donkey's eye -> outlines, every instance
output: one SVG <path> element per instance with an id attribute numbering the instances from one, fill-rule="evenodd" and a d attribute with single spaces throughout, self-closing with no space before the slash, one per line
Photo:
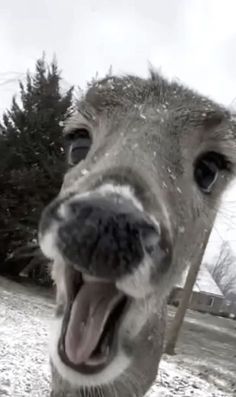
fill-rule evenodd
<path id="1" fill-rule="evenodd" d="M 85 159 L 90 149 L 92 142 L 92 140 L 90 134 L 86 129 L 83 128 L 74 130 L 66 136 L 66 140 L 68 156 L 68 163 L 71 165 L 75 165 L 79 163 L 81 161 Z"/>
<path id="2" fill-rule="evenodd" d="M 224 156 L 215 152 L 209 152 L 200 156 L 197 160 L 195 164 L 194 171 L 194 178 L 199 187 L 201 191 L 207 194 L 211 193 L 220 173 L 220 171 L 228 169 L 229 165 L 227 161 Z"/>

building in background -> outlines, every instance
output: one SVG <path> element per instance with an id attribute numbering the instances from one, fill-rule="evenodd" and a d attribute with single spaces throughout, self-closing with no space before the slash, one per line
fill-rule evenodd
<path id="1" fill-rule="evenodd" d="M 225 299 L 224 295 L 214 280 L 206 267 L 202 265 L 199 272 L 196 282 L 193 289 L 189 304 L 189 309 L 195 310 L 206 313 L 210 313 L 216 315 L 227 317 L 236 318 L 236 302 L 232 302 L 226 299 Z M 169 297 L 169 304 L 176 306 L 178 306 L 181 299 L 187 273 L 187 270 L 183 277 L 181 282 L 175 286 L 171 293 Z"/>

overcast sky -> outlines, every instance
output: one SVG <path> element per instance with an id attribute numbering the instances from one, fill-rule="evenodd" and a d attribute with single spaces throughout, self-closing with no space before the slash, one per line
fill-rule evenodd
<path id="1" fill-rule="evenodd" d="M 170 77 L 176 77 L 199 91 L 228 106 L 232 105 L 236 95 L 236 0 L 79 0 L 0 0 L 0 113 L 9 105 L 11 97 L 17 89 L 16 79 L 22 77 L 27 69 L 33 70 L 36 59 L 45 51 L 49 60 L 55 52 L 66 83 L 83 86 L 97 71 L 101 77 L 112 64 L 114 73 L 128 72 L 146 75 L 148 62 L 161 69 L 162 73 Z M 224 216 L 228 227 L 231 221 L 230 210 L 226 209 Z M 225 228 L 220 227 L 220 231 L 215 233 L 215 240 L 217 235 L 226 236 Z M 230 239 L 234 237 L 230 230 Z M 230 199 L 236 196 L 231 194 Z"/>

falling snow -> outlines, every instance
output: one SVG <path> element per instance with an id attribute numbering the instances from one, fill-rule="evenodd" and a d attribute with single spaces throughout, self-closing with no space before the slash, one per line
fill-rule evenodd
<path id="1" fill-rule="evenodd" d="M 185 232 L 185 227 L 183 226 L 179 226 L 178 231 L 179 229 L 179 233 L 181 233 L 181 234 Z"/>
<path id="2" fill-rule="evenodd" d="M 82 175 L 84 176 L 88 174 L 90 172 L 86 169 L 82 169 L 81 172 Z"/>
<path id="3" fill-rule="evenodd" d="M 145 121 L 146 117 L 144 114 L 140 113 L 140 118 L 144 119 Z"/>

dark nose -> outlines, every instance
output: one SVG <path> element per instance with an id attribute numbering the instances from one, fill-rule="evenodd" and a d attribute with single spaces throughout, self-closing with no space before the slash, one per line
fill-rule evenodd
<path id="1" fill-rule="evenodd" d="M 129 200 L 122 197 L 107 197 L 96 195 L 81 199 L 71 200 L 64 204 L 66 209 L 66 218 L 59 222 L 58 237 L 58 246 L 64 257 L 81 271 L 95 276 L 113 280 L 119 277 L 129 274 L 135 270 L 144 258 L 145 254 L 153 257 L 158 258 L 158 262 L 163 262 L 163 260 L 169 253 L 169 248 L 163 245 L 163 240 L 161 236 L 161 230 L 144 212 L 140 210 Z"/>

